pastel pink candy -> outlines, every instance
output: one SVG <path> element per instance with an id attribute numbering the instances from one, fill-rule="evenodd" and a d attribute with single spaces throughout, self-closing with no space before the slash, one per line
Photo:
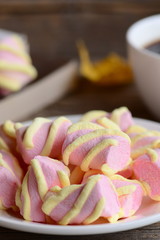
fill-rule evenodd
<path id="1" fill-rule="evenodd" d="M 109 115 L 110 114 L 105 111 L 101 110 L 92 110 L 90 111 L 89 111 L 84 114 L 83 115 L 80 120 L 81 121 L 87 121 L 91 122 L 96 123 L 96 120 L 103 117 L 108 117 Z"/>
<path id="2" fill-rule="evenodd" d="M 121 130 L 125 132 L 128 128 L 134 124 L 134 123 L 131 112 L 127 109 L 129 108 L 124 107 L 120 107 L 120 108 L 113 110 L 110 114 L 109 119 L 116 123 L 120 128 Z"/>
<path id="3" fill-rule="evenodd" d="M 86 172 L 90 169 L 98 169 L 109 174 L 112 174 L 119 171 L 123 169 L 127 166 L 130 159 L 130 140 L 128 136 L 124 133 L 120 131 L 108 129 L 103 129 L 103 128 L 95 130 L 86 128 L 87 129 L 79 129 L 77 124 L 77 131 L 72 132 L 73 124 L 69 129 L 62 148 L 63 154 L 63 160 L 66 165 L 71 164 L 78 166 L 80 166 L 82 170 Z"/>
<path id="4" fill-rule="evenodd" d="M 141 155 L 145 153 L 147 148 L 159 148 L 160 146 L 160 136 L 159 132 L 152 131 L 148 131 L 143 133 L 142 133 L 139 135 L 135 136 L 132 140 L 131 151 L 131 155 L 133 159 L 134 159 Z"/>
<path id="5" fill-rule="evenodd" d="M 20 183 L 23 177 L 23 171 L 19 164 L 19 163 L 15 156 L 14 156 L 9 152 L 5 150 L 0 150 L 0 157 L 1 161 L 3 161 L 6 165 L 7 163 L 8 168 L 10 168 L 10 169 L 17 178 L 19 182 Z"/>
<path id="6" fill-rule="evenodd" d="M 135 124 L 132 125 L 128 128 L 126 132 L 128 136 L 132 139 L 139 135 L 144 134 L 142 133 L 147 132 L 147 129 L 139 125 Z"/>
<path id="7" fill-rule="evenodd" d="M 133 165 L 134 178 L 135 178 L 141 182 L 146 190 L 147 193 L 150 198 L 154 200 L 160 201 L 160 157 L 160 148 L 156 148 L 158 149 L 147 149 L 145 154 L 142 155 L 138 157 L 134 160 Z"/>
<path id="8" fill-rule="evenodd" d="M 42 155 L 52 157 L 50 158 L 61 159 L 62 157 L 62 145 L 66 136 L 67 128 L 71 125 L 71 121 L 68 119 L 63 117 L 59 117 L 54 121 L 43 118 L 38 118 L 34 119 L 32 123 L 27 127 L 23 127 L 18 129 L 16 133 L 17 139 L 17 146 L 20 153 L 21 153 L 25 163 L 29 164 L 31 160 L 32 159 L 37 155 Z"/>
<path id="9" fill-rule="evenodd" d="M 6 37 L 3 37 L 0 41 L 0 60 L 1 64 L 0 75 L 1 76 L 0 93 L 2 95 L 7 95 L 12 92 L 17 91 L 29 82 L 33 80 L 36 77 L 37 73 L 36 69 L 32 66 L 31 59 L 29 55 L 29 53 L 25 43 L 22 39 L 22 38 L 15 34 L 11 34 Z"/>
<path id="10" fill-rule="evenodd" d="M 42 210 L 53 219 L 53 220 L 62 225 L 75 224 L 90 224 L 96 220 L 100 217 L 104 217 L 111 222 L 115 222 L 119 217 L 120 210 L 120 206 L 117 194 L 114 187 L 109 178 L 103 175 L 96 175 L 89 177 L 85 183 L 78 185 L 71 185 L 62 189 L 53 188 L 51 192 L 47 194 L 43 205 Z"/>
<path id="11" fill-rule="evenodd" d="M 23 174 L 23 173 L 19 165 L 17 160 L 13 155 L 8 152 L 4 150 L 0 150 L 0 209 L 6 208 L 5 209 L 11 208 L 15 208 L 15 195 L 18 188 L 20 186 Z"/>
<path id="12" fill-rule="evenodd" d="M 81 119 L 81 121 L 90 121 L 96 123 L 97 123 L 97 120 L 101 118 L 107 118 L 111 120 L 119 126 L 121 130 L 125 132 L 128 128 L 134 124 L 134 120 L 133 120 L 131 112 L 129 111 L 127 107 L 121 107 L 114 110 L 110 113 L 104 111 L 98 110 L 90 111 L 83 115 Z"/>
<path id="13" fill-rule="evenodd" d="M 122 213 L 121 217 L 124 218 L 131 216 L 138 210 L 141 205 L 144 194 L 144 191 L 142 186 L 139 181 L 133 180 L 129 180 L 121 176 L 117 175 L 113 175 L 111 178 L 112 182 L 114 185 L 118 193 L 120 204 L 122 209 Z"/>
<path id="14" fill-rule="evenodd" d="M 12 153 L 17 159 L 21 167 L 25 172 L 27 167 L 23 160 L 20 154 L 17 150 L 16 132 L 15 126 L 18 125 L 20 126 L 22 124 L 18 123 L 15 123 L 9 120 L 7 120 L 1 125 L 0 126 L 0 149 L 3 149 L 7 151 Z"/>
<path id="15" fill-rule="evenodd" d="M 20 214 L 24 217 L 23 218 L 29 221 L 41 222 L 45 222 L 46 221 L 46 217 L 44 213 L 42 212 L 41 208 L 43 201 L 43 199 L 48 190 L 52 187 L 56 186 L 63 187 L 69 185 L 69 171 L 67 167 L 61 162 L 44 156 L 36 156 L 31 162 L 29 169 L 24 178 L 22 185 L 17 192 L 16 199 L 16 203 L 20 210 Z"/>
<path id="16" fill-rule="evenodd" d="M 11 124 L 13 129 L 14 127 L 14 123 L 11 121 L 5 121 L 4 123 L 0 125 L 0 149 L 3 149 L 11 152 L 15 155 L 17 155 L 16 146 L 16 136 L 10 135 L 8 130 L 11 130 L 7 128 L 11 128 Z"/>

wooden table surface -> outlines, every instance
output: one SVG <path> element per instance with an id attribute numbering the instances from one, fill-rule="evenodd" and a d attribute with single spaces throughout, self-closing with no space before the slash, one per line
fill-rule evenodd
<path id="1" fill-rule="evenodd" d="M 39 0 L 30 1 L 26 0 L 20 1 L 5 1 L 0 1 L 0 27 L 12 30 L 26 33 L 29 37 L 33 59 L 39 73 L 39 77 L 43 76 L 51 71 L 58 66 L 74 57 L 77 57 L 75 43 L 78 38 L 82 38 L 87 42 L 94 58 L 104 57 L 108 52 L 113 51 L 117 52 L 126 57 L 126 52 L 125 33 L 128 27 L 135 21 L 148 15 L 158 13 L 160 9 L 160 3 L 158 0 L 150 1 L 145 0 L 139 1 L 115 1 L 104 0 L 100 1 L 96 0 L 90 1 L 68 1 L 53 1 L 49 0 L 45 1 Z M 158 120 L 148 110 L 142 100 L 134 83 L 126 86 L 116 87 L 112 88 L 98 87 L 83 79 L 79 78 L 77 85 L 73 91 L 69 93 L 57 102 L 52 104 L 24 120 L 39 116 L 50 116 L 83 113 L 92 109 L 103 109 L 107 111 L 111 111 L 115 108 L 122 106 L 127 106 L 133 114 L 133 116 L 153 120 Z M 53 239 L 57 240 L 66 239 L 100 240 L 105 239 L 122 240 L 160 239 L 160 222 L 143 228 L 119 233 L 88 236 L 60 236 L 44 235 L 28 233 L 2 228 L 0 228 L 0 239 L 5 239 L 9 240 L 16 239 L 31 240 L 40 239 Z"/>

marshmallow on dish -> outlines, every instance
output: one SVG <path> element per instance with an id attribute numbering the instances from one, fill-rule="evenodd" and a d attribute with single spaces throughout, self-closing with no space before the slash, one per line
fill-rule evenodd
<path id="1" fill-rule="evenodd" d="M 11 208 L 15 209 L 16 205 L 15 204 L 15 198 L 16 192 L 21 183 L 22 177 L 23 177 L 23 173 L 20 167 L 16 158 L 10 153 L 4 150 L 0 150 L 0 209 L 6 209 Z"/>
<path id="2" fill-rule="evenodd" d="M 103 111 L 99 110 L 95 110 L 87 112 L 87 113 L 82 116 L 81 121 L 89 121 L 97 123 L 105 127 L 106 125 L 108 129 L 108 123 L 110 126 L 111 124 L 111 128 L 115 127 L 115 129 L 117 129 L 117 125 L 116 127 L 117 124 L 121 130 L 125 132 L 130 127 L 134 124 L 134 123 L 131 112 L 129 111 L 127 107 L 121 107 L 116 109 L 110 113 Z M 115 126 L 114 124 L 113 127 L 112 124 L 108 122 L 100 124 L 99 121 L 100 117 L 101 119 L 102 117 L 104 122 L 104 118 L 109 119 L 116 124 Z"/>
<path id="3" fill-rule="evenodd" d="M 145 153 L 137 157 L 133 162 L 133 166 L 134 178 L 135 178 L 141 182 L 146 190 L 147 193 L 150 198 L 157 201 L 160 201 L 160 156 L 160 148 L 153 149 L 149 148 L 148 147 L 145 151 Z"/>
<path id="4" fill-rule="evenodd" d="M 131 125 L 126 131 L 126 133 L 131 139 L 134 138 L 134 137 L 139 135 L 142 134 L 147 131 L 147 129 L 139 125 L 133 124 L 135 125 Z"/>
<path id="5" fill-rule="evenodd" d="M 96 123 L 100 125 L 105 128 L 110 129 L 120 130 L 120 127 L 115 123 L 109 119 L 105 117 L 97 119 L 95 123 Z"/>
<path id="6" fill-rule="evenodd" d="M 67 135 L 63 144 L 63 149 L 62 147 L 63 155 L 63 161 L 66 165 L 71 164 L 81 167 L 82 171 L 87 171 L 90 169 L 98 169 L 107 174 L 113 174 L 123 169 L 129 164 L 130 160 L 130 139 L 126 134 L 121 131 L 110 129 L 105 129 L 100 126 L 96 124 L 92 123 L 78 122 L 80 123 L 73 124 L 68 130 Z"/>
<path id="7" fill-rule="evenodd" d="M 44 202 L 42 206 L 42 209 L 46 215 L 49 215 L 53 220 L 62 225 L 75 224 L 89 224 L 95 221 L 100 217 L 104 217 L 106 219 L 110 222 L 115 222 L 119 219 L 121 210 L 120 205 L 116 191 L 112 183 L 109 178 L 103 175 L 96 175 L 89 177 L 85 183 L 78 185 L 71 185 L 62 189 L 56 187 L 52 189 L 52 191 L 47 194 Z"/>
<path id="8" fill-rule="evenodd" d="M 138 135 L 137 135 L 131 139 L 131 156 L 134 160 L 135 159 L 141 155 L 146 153 L 147 148 L 159 148 L 160 146 L 160 132 L 156 131 L 149 131 L 149 130 L 147 131 L 142 133 Z"/>
<path id="9" fill-rule="evenodd" d="M 134 123 L 131 113 L 128 109 L 127 107 L 121 107 L 116 109 L 110 113 L 109 119 L 116 123 L 120 128 L 121 130 L 125 132 L 128 128 L 134 124 Z"/>
<path id="10" fill-rule="evenodd" d="M 12 153 L 16 156 L 17 156 L 18 152 L 17 154 L 16 145 L 16 134 L 15 123 L 9 120 L 5 121 L 1 126 L 0 124 L 0 149 L 3 149 L 8 151 Z M 18 123 L 19 126 L 22 126 L 20 125 L 22 124 Z"/>
<path id="11" fill-rule="evenodd" d="M 31 124 L 27 127 L 25 126 L 17 129 L 16 133 L 17 139 L 17 146 L 20 153 L 21 153 L 25 163 L 29 164 L 31 160 L 32 159 L 37 155 L 49 156 L 49 157 L 57 159 L 61 159 L 62 155 L 62 145 L 65 138 L 68 127 L 71 125 L 71 121 L 68 119 L 64 117 L 60 117 L 53 121 L 45 118 L 35 118 Z"/>
<path id="12" fill-rule="evenodd" d="M 82 119 L 81 117 L 80 121 L 85 121 L 94 122 L 98 119 L 104 117 L 108 117 L 109 115 L 110 114 L 105 111 L 101 110 L 93 110 L 88 112 L 84 114 L 83 113 Z"/>
<path id="13" fill-rule="evenodd" d="M 119 175 L 112 175 L 111 178 L 112 182 L 114 185 L 118 194 L 119 199 L 122 210 L 121 214 L 121 218 L 124 218 L 129 217 L 135 214 L 135 213 L 139 208 L 141 205 L 143 197 L 145 193 L 141 183 L 139 181 L 135 180 L 129 180 Z"/>
<path id="14" fill-rule="evenodd" d="M 37 74 L 36 70 L 32 64 L 31 58 L 29 54 L 28 47 L 28 43 L 27 45 L 26 39 L 19 34 L 3 30 L 0 30 L 0 95 L 7 95 L 12 92 L 18 91 L 19 90 L 25 85 L 31 81 L 36 78 Z"/>
<path id="15" fill-rule="evenodd" d="M 138 210 L 141 205 L 143 197 L 145 193 L 143 186 L 139 181 L 135 180 L 131 180 L 127 179 L 122 176 L 116 174 L 109 177 L 115 187 L 116 191 L 118 194 L 118 196 L 121 208 L 121 212 L 119 216 L 121 218 L 125 218 L 131 216 Z M 101 174 L 100 171 L 96 170 L 89 170 L 89 171 L 85 173 L 82 183 L 85 183 L 89 177 L 94 175 Z"/>
<path id="16" fill-rule="evenodd" d="M 18 190 L 16 196 L 16 204 L 19 208 L 20 209 L 20 213 L 23 217 L 25 220 L 39 222 L 44 222 L 46 221 L 46 217 L 44 213 L 42 212 L 41 208 L 43 201 L 43 199 L 45 195 L 49 189 L 55 186 L 60 186 L 58 187 L 62 188 L 69 185 L 70 184 L 69 177 L 69 169 L 61 162 L 47 157 L 41 156 L 36 156 L 31 162 L 29 169 L 24 178 L 21 186 Z"/>

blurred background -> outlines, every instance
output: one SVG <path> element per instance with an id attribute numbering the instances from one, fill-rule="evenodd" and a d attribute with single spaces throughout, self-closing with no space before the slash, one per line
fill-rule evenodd
<path id="1" fill-rule="evenodd" d="M 102 58 L 111 52 L 115 52 L 127 58 L 127 53 L 125 35 L 128 27 L 136 21 L 147 16 L 159 13 L 160 9 L 160 0 L 68 0 L 0 0 L 0 28 L 6 29 L 21 33 L 25 33 L 28 37 L 30 45 L 33 62 L 37 69 L 40 78 L 72 59 L 78 59 L 76 42 L 79 38 L 84 40 L 91 54 L 93 60 Z M 104 109 L 109 111 L 116 107 L 123 105 L 127 105 L 133 113 L 138 117 L 146 117 L 155 120 L 154 116 L 149 113 L 140 97 L 134 84 L 125 87 L 109 88 L 99 88 L 98 91 L 96 86 L 82 80 L 77 89 L 71 94 L 67 96 L 56 104 L 54 104 L 43 110 L 43 115 L 77 113 L 83 112 L 92 109 Z M 72 101 L 76 97 L 76 104 Z M 42 111 L 37 114 L 41 115 Z"/>

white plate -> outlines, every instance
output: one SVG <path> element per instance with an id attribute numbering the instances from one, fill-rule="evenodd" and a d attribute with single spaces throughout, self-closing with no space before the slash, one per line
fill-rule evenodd
<path id="1" fill-rule="evenodd" d="M 149 200 L 147 197 L 143 202 L 140 209 L 136 213 L 134 216 L 127 219 L 118 221 L 118 222 L 113 224 L 109 223 L 103 224 L 99 224 L 80 226 L 66 226 L 52 225 L 37 223 L 28 222 L 24 220 L 17 218 L 2 210 L 0 212 L 0 226 L 17 230 L 38 233 L 46 234 L 69 235 L 77 235 L 94 234 L 109 233 L 116 232 L 138 228 L 144 226 L 155 223 L 160 221 L 160 203 Z M 147 128 L 160 131 L 160 124 L 155 122 L 141 119 L 135 119 L 136 123 L 141 125 Z M 72 115 L 68 117 L 74 122 L 80 118 L 80 115 Z"/>

